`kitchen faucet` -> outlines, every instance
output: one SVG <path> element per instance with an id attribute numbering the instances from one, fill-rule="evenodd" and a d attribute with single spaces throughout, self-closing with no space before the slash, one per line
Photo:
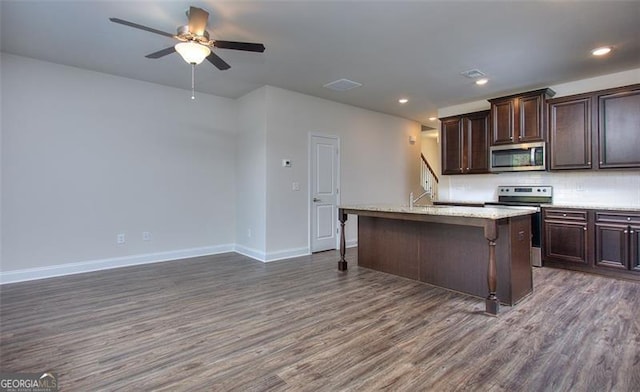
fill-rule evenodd
<path id="1" fill-rule="evenodd" d="M 431 192 L 427 191 L 426 191 L 424 192 L 416 198 L 414 200 L 413 195 L 414 195 L 412 191 L 410 194 L 409 201 L 410 208 L 412 208 L 414 207 L 414 203 L 416 202 Z"/>

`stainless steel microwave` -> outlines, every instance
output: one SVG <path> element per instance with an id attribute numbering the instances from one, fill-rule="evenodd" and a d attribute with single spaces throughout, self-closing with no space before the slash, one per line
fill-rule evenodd
<path id="1" fill-rule="evenodd" d="M 533 143 L 528 143 L 504 145 L 490 147 L 490 172 L 534 171 L 542 171 L 546 169 L 545 142 L 537 142 Z"/>

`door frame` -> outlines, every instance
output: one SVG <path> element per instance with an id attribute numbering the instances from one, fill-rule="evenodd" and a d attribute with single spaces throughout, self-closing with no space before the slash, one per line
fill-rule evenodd
<path id="1" fill-rule="evenodd" d="M 337 175 L 337 187 L 338 191 L 336 197 L 336 212 L 341 200 L 341 141 L 339 136 L 335 135 L 318 132 L 308 132 L 308 157 L 307 161 L 308 167 L 308 187 L 307 198 L 308 220 L 307 224 L 308 234 L 308 244 L 309 254 L 313 253 L 312 246 L 312 231 L 313 197 L 312 193 L 313 187 L 312 160 L 313 156 L 312 149 L 312 143 L 313 137 L 323 137 L 336 140 L 338 147 L 338 151 L 336 159 Z M 335 219 L 338 230 L 336 234 L 336 242 L 335 249 L 339 249 L 341 232 L 339 232 L 340 228 L 338 217 L 336 213 Z"/>

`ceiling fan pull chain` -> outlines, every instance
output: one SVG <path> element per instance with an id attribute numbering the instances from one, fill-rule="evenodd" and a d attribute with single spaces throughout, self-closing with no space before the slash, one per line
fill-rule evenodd
<path id="1" fill-rule="evenodd" d="M 192 94 L 191 99 L 194 100 L 195 100 L 195 63 L 192 63 L 192 76 L 191 80 Z"/>

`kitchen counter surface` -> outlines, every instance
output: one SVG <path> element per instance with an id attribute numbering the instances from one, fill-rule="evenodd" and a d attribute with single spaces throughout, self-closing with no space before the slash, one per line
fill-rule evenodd
<path id="1" fill-rule="evenodd" d="M 602 210 L 617 211 L 621 211 L 640 212 L 640 206 L 614 206 L 598 204 L 591 204 L 583 203 L 585 204 L 575 203 L 554 203 L 552 204 L 542 204 L 541 207 L 544 208 L 557 208 L 580 209 Z"/>
<path id="2" fill-rule="evenodd" d="M 496 220 L 532 214 L 536 212 L 536 208 L 526 209 L 515 209 L 495 207 L 477 207 L 455 206 L 442 205 L 426 206 L 415 206 L 412 208 L 407 206 L 387 205 L 346 205 L 338 207 L 347 214 L 351 211 L 366 211 L 382 213 L 396 213 L 435 216 L 448 217 L 476 218 Z"/>
<path id="3" fill-rule="evenodd" d="M 480 207 L 484 206 L 485 202 L 481 201 L 458 200 L 457 200 L 437 200 L 433 201 L 434 206 L 435 205 L 440 205 L 461 206 L 471 206 Z"/>

